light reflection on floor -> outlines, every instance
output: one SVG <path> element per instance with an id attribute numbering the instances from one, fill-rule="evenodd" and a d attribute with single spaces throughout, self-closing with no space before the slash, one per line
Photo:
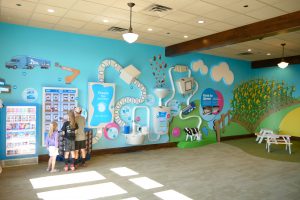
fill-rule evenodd
<path id="1" fill-rule="evenodd" d="M 113 196 L 123 194 L 128 192 L 126 191 L 114 183 L 110 182 L 107 183 L 104 183 L 91 185 L 76 187 L 65 189 L 49 191 L 45 192 L 37 193 L 38 198 L 48 200 L 63 199 L 80 200 L 93 199 L 97 198 Z"/>
<path id="2" fill-rule="evenodd" d="M 119 168 L 115 168 L 109 169 L 112 171 L 117 174 L 121 176 L 129 176 L 138 175 L 138 173 L 126 167 L 117 167 Z"/>
<path id="3" fill-rule="evenodd" d="M 90 171 L 86 172 L 77 172 L 69 174 L 58 175 L 29 179 L 34 189 L 38 189 L 43 188 L 82 183 L 88 183 L 94 181 L 91 185 L 80 186 L 67 188 L 68 189 L 51 190 L 44 192 L 37 192 L 38 198 L 47 200 L 54 199 L 66 199 L 79 200 L 90 199 L 103 198 L 113 196 L 120 195 L 128 193 L 127 191 L 115 183 L 111 182 L 102 183 L 98 183 L 98 181 L 105 180 L 107 179 L 99 173 L 95 171 Z M 147 177 L 137 177 L 128 179 L 128 181 L 133 183 L 141 188 L 146 190 L 150 190 L 156 188 L 163 188 L 163 185 Z M 157 197 L 163 200 L 192 200 L 192 199 L 174 190 L 164 190 L 166 191 L 157 192 L 153 194 Z M 118 167 L 109 169 L 118 175 L 125 178 L 129 176 L 135 176 L 140 173 L 126 167 Z M 122 200 L 140 200 L 136 197 L 132 197 L 132 195 L 128 194 L 129 198 L 119 198 Z"/>
<path id="4" fill-rule="evenodd" d="M 94 181 L 97 181 L 105 179 L 105 177 L 95 171 L 90 171 L 86 172 L 82 172 L 69 174 L 57 175 L 43 177 L 30 179 L 30 181 L 34 189 L 57 186 L 64 185 L 79 183 Z"/>

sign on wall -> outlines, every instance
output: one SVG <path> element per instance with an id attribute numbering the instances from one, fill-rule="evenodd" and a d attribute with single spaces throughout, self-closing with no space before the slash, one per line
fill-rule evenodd
<path id="1" fill-rule="evenodd" d="M 115 88 L 115 84 L 111 83 L 110 83 L 89 82 L 88 85 L 88 126 L 91 128 L 97 128 L 104 127 L 107 123 L 112 122 L 113 122 L 114 106 Z"/>
<path id="2" fill-rule="evenodd" d="M 64 116 L 66 116 L 68 111 L 74 109 L 77 105 L 78 93 L 78 89 L 76 88 L 67 88 L 47 87 L 43 87 L 43 91 L 42 120 L 42 131 L 43 135 L 42 137 L 42 141 L 43 147 L 45 144 L 45 137 L 49 130 L 50 124 L 52 121 L 56 121 L 58 124 L 58 129 L 60 130 L 64 122 L 65 121 Z"/>

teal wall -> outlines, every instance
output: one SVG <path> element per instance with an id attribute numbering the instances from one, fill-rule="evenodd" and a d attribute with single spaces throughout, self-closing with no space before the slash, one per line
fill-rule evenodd
<path id="1" fill-rule="evenodd" d="M 167 63 L 169 67 L 178 64 L 186 65 L 190 67 L 193 61 L 202 60 L 207 65 L 209 72 L 207 75 L 203 75 L 199 72 L 192 72 L 192 76 L 195 77 L 199 85 L 199 90 L 191 100 L 199 100 L 204 89 L 208 88 L 212 88 L 219 91 L 223 94 L 225 103 L 222 113 L 227 112 L 230 108 L 229 100 L 232 99 L 232 92 L 234 85 L 246 80 L 252 79 L 251 73 L 255 73 L 251 70 L 249 62 L 197 53 L 192 53 L 186 55 L 164 58 L 164 48 L 156 46 L 141 44 L 137 43 L 129 44 L 123 41 L 83 35 L 40 29 L 8 24 L 4 23 L 0 23 L 0 78 L 5 79 L 6 83 L 12 85 L 12 92 L 8 94 L 0 94 L 0 97 L 4 103 L 25 103 L 22 97 L 23 90 L 27 88 L 35 88 L 38 92 L 38 99 L 35 103 L 42 104 L 42 87 L 75 87 L 79 89 L 79 103 L 82 107 L 87 109 L 88 94 L 87 87 L 87 82 L 97 82 L 98 65 L 105 59 L 112 59 L 118 62 L 121 66 L 125 67 L 132 64 L 142 72 L 138 79 L 146 86 L 148 94 L 153 94 L 154 84 L 155 81 L 150 64 L 150 61 L 154 55 L 162 54 L 162 59 Z M 49 70 L 36 68 L 31 70 L 18 69 L 16 70 L 5 68 L 5 62 L 9 61 L 14 55 L 27 55 L 47 59 L 51 61 L 51 66 Z M 136 96 L 137 90 L 129 85 L 125 84 L 122 80 L 118 78 L 119 74 L 110 68 L 105 71 L 105 82 L 112 83 L 116 83 L 116 97 L 115 102 L 122 97 L 131 96 Z M 226 85 L 223 81 L 217 82 L 212 80 L 210 75 L 210 69 L 222 62 L 226 62 L 229 66 L 234 75 L 234 82 L 230 85 Z M 124 138 L 121 134 L 116 140 L 107 140 L 103 137 L 99 142 L 93 146 L 94 149 L 111 148 L 126 146 Z M 70 74 L 70 73 L 53 66 L 56 61 L 62 65 L 72 67 L 80 70 L 80 75 L 70 84 L 64 84 L 64 77 Z M 178 94 L 174 98 L 181 102 L 186 102 L 186 98 Z M 168 142 L 168 136 L 164 135 L 157 143 L 161 143 Z M 45 149 L 40 144 L 39 154 L 46 153 Z M 172 88 L 167 75 L 167 87 Z M 181 76 L 174 74 L 176 78 Z M 132 107 L 135 105 L 127 105 Z M 147 141 L 146 144 L 151 142 Z"/>

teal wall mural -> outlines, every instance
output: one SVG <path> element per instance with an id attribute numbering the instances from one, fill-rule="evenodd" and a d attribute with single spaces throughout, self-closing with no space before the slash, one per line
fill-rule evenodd
<path id="1" fill-rule="evenodd" d="M 156 143 L 179 142 L 179 147 L 187 148 L 216 142 L 216 134 L 214 130 L 214 120 L 218 119 L 232 109 L 230 102 L 233 98 L 233 92 L 235 87 L 247 81 L 263 77 L 270 80 L 285 80 L 287 85 L 294 85 L 298 88 L 299 84 L 288 80 L 297 80 L 296 74 L 300 73 L 298 69 L 285 69 L 283 77 L 279 75 L 279 71 L 273 67 L 267 70 L 252 70 L 249 62 L 233 59 L 197 53 L 193 53 L 172 57 L 164 57 L 164 48 L 155 46 L 136 43 L 130 44 L 123 41 L 77 34 L 0 23 L 0 53 L 0 77 L 11 85 L 11 93 L 0 93 L 3 103 L 26 103 L 22 97 L 23 91 L 29 88 L 37 93 L 33 102 L 42 105 L 42 87 L 78 88 L 78 104 L 88 111 L 88 82 L 99 82 L 99 65 L 106 60 L 114 60 L 124 69 L 132 64 L 140 73 L 136 79 L 140 84 L 126 83 L 120 78 L 121 68 L 118 72 L 110 63 L 105 70 L 104 83 L 115 83 L 115 103 L 123 98 L 145 98 L 142 103 L 137 104 L 131 103 L 121 104 L 121 107 L 117 109 L 126 126 L 134 127 L 139 132 L 146 134 L 150 132 L 150 139 L 146 135 L 143 139 L 143 145 Z M 156 87 L 169 89 L 169 93 L 162 101 L 163 106 L 172 94 L 172 85 L 168 72 L 170 68 L 177 65 L 186 66 L 191 72 L 190 76 L 195 80 L 191 92 L 195 91 L 194 95 L 188 100 L 191 93 L 183 95 L 178 91 L 176 81 L 189 77 L 188 72 L 172 72 L 174 85 L 176 92 L 169 104 L 171 108 L 171 117 L 168 134 L 157 135 L 153 133 L 153 127 L 152 118 L 149 129 L 144 128 L 147 124 L 147 109 L 136 109 L 134 119 L 132 114 L 135 106 L 148 106 L 152 117 L 153 112 L 153 107 L 157 107 L 159 102 L 154 92 Z M 212 119 L 201 116 L 203 109 L 201 105 L 201 96 L 206 88 L 211 88 L 222 95 L 224 103 L 219 113 L 215 112 Z M 8 68 L 4 65 L 16 55 L 29 55 L 35 58 L 43 58 L 52 64 L 47 70 L 37 67 L 30 69 L 16 69 Z M 121 133 L 115 138 L 109 140 L 102 136 L 93 146 L 93 149 L 113 148 L 129 146 L 123 133 L 123 127 L 120 128 Z M 198 126 L 200 118 L 201 122 L 200 128 L 201 140 L 186 141 L 186 134 L 184 128 L 193 128 Z M 188 120 L 180 119 L 180 111 L 188 106 L 192 102 L 194 102 L 192 111 L 181 117 L 197 116 Z M 76 77 L 67 82 L 64 78 L 71 75 L 70 71 L 61 67 L 68 67 L 76 70 Z M 232 133 L 225 133 L 234 135 L 250 133 L 241 126 Z M 139 88 L 141 84 L 145 87 L 146 95 L 142 97 Z M 38 154 L 45 154 L 46 150 L 40 143 Z M 4 119 L 1 119 L 1 130 L 4 129 Z M 294 96 L 299 96 L 299 91 L 295 90 Z M 93 129 L 94 135 L 98 134 L 98 129 Z M 199 85 L 195 90 L 195 83 Z M 41 128 L 39 135 L 43 135 Z M 270 76 L 270 70 L 274 74 Z"/>

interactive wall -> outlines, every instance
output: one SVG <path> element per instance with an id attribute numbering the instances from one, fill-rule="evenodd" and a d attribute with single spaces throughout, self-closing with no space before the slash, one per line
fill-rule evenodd
<path id="1" fill-rule="evenodd" d="M 136 145 L 145 145 L 158 143 L 177 142 L 179 147 L 188 148 L 200 146 L 211 143 L 215 143 L 218 139 L 215 122 L 230 111 L 236 110 L 233 103 L 236 89 L 253 80 L 273 80 L 280 84 L 283 79 L 277 77 L 271 78 L 259 76 L 250 67 L 249 62 L 197 53 L 193 53 L 174 57 L 164 57 L 164 47 L 154 46 L 136 43 L 130 44 L 123 41 L 90 36 L 13 25 L 0 22 L 0 52 L 0 79 L 5 80 L 5 84 L 10 86 L 10 92 L 1 92 L 0 98 L 4 104 L 25 103 L 33 102 L 43 107 L 43 88 L 76 88 L 78 92 L 75 99 L 78 105 L 82 107 L 87 118 L 87 126 L 93 130 L 93 149 L 115 148 Z M 222 133 L 221 136 L 246 134 L 254 130 L 242 125 L 237 127 L 230 133 Z M 45 131 L 41 129 L 38 134 L 40 138 L 40 143 L 38 148 L 39 154 L 47 153 L 42 144 L 42 137 Z M 285 83 L 284 87 L 288 87 L 290 91 L 294 83 Z M 3 119 L 1 118 L 1 132 L 5 129 Z M 261 120 L 259 126 L 263 126 L 266 121 Z M 228 120 L 224 119 L 224 125 L 228 126 Z M 292 94 L 292 99 L 297 93 L 296 89 Z M 236 111 L 235 120 L 240 115 Z M 294 117 L 294 111 L 289 116 Z M 231 119 L 234 112 L 230 114 Z"/>

